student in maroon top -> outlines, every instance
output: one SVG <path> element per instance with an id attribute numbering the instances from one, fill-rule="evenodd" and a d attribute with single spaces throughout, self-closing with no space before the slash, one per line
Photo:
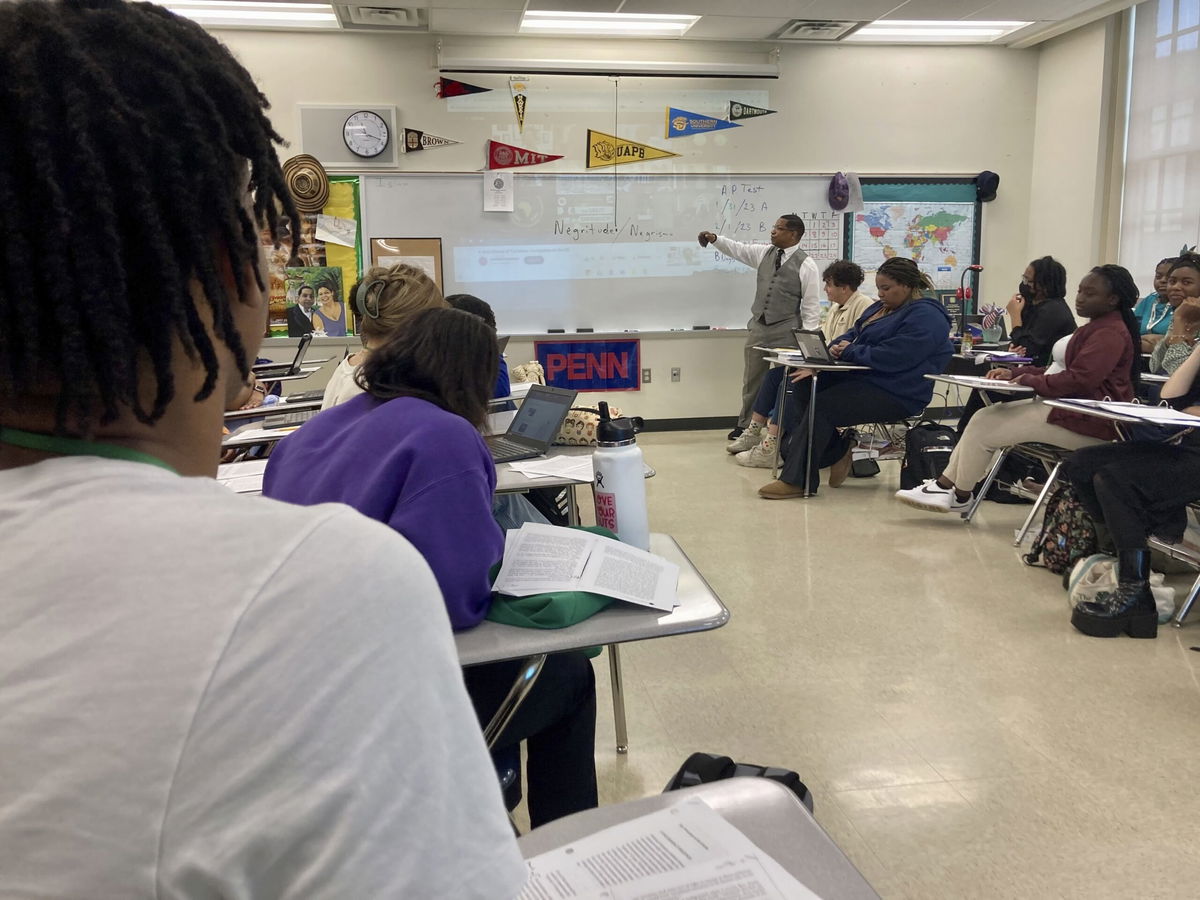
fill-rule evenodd
<path id="1" fill-rule="evenodd" d="M 1071 450 L 1111 440 L 1116 436 L 1110 420 L 1045 406 L 1042 398 L 1133 400 L 1139 377 L 1138 325 L 1132 309 L 1138 298 L 1138 289 L 1129 272 L 1121 266 L 1107 265 L 1096 267 L 1080 281 L 1075 303 L 1078 316 L 1091 320 L 1075 332 L 1067 347 L 1064 371 L 1049 375 L 1043 367 L 1028 366 L 1011 370 L 993 369 L 987 375 L 998 382 L 1007 380 L 1033 388 L 1034 398 L 992 406 L 977 412 L 959 441 L 942 476 L 911 489 L 898 491 L 896 499 L 916 508 L 943 513 L 964 511 L 971 500 L 970 488 L 985 475 L 995 451 L 1018 443 L 1041 442 Z"/>

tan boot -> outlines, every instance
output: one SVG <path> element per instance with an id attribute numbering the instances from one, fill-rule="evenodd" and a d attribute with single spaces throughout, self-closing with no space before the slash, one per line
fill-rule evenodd
<path id="1" fill-rule="evenodd" d="M 853 446 L 846 451 L 843 457 L 831 465 L 829 472 L 828 483 L 831 488 L 836 488 L 841 486 L 847 478 L 851 470 L 853 462 Z"/>
<path id="2" fill-rule="evenodd" d="M 763 499 L 776 500 L 796 498 L 804 495 L 804 487 L 777 480 L 760 488 L 758 493 Z"/>

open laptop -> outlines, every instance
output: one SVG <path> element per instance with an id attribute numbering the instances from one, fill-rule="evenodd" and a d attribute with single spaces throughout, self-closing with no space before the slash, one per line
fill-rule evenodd
<path id="1" fill-rule="evenodd" d="M 806 362 L 816 363 L 822 365 L 837 366 L 843 364 L 831 356 L 823 334 L 818 331 L 799 329 L 793 329 L 793 334 L 798 347 Z"/>
<path id="2" fill-rule="evenodd" d="M 500 463 L 532 458 L 544 454 L 557 436 L 576 396 L 576 392 L 557 388 L 533 384 L 505 433 L 501 435 L 489 435 L 484 438 L 495 463 Z"/>
<path id="3" fill-rule="evenodd" d="M 252 371 L 258 379 L 267 379 L 301 374 L 301 366 L 304 358 L 312 341 L 312 334 L 306 334 L 300 338 L 296 354 L 291 364 L 278 364 L 270 363 L 254 365 Z"/>
<path id="4" fill-rule="evenodd" d="M 511 337 L 510 335 L 498 336 L 498 345 L 499 353 L 503 356 Z"/>

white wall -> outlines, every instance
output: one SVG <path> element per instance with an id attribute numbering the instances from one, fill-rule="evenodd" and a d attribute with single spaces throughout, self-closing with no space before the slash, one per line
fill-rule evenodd
<path id="1" fill-rule="evenodd" d="M 702 138 L 671 141 L 670 149 L 685 153 L 680 169 L 746 172 L 809 172 L 856 171 L 862 174 L 972 174 L 991 168 L 1003 177 L 998 200 L 985 205 L 982 298 L 1007 297 L 1028 260 L 1035 131 L 1039 90 L 1039 51 L 973 47 L 915 48 L 793 46 L 781 49 L 781 80 L 752 82 L 625 79 L 616 87 L 603 78 L 570 89 L 577 102 L 594 111 L 540 108 L 534 95 L 524 136 L 517 137 L 510 112 L 486 111 L 453 112 L 432 93 L 437 77 L 433 38 L 349 33 L 310 34 L 225 31 L 219 34 L 249 69 L 273 104 L 275 125 L 293 145 L 286 153 L 300 152 L 297 104 L 392 104 L 398 106 L 401 124 L 464 141 L 463 146 L 427 151 L 401 162 L 406 171 L 417 165 L 444 171 L 474 171 L 482 165 L 482 141 L 491 137 L 541 149 L 540 140 L 573 157 L 548 170 L 579 171 L 581 150 L 572 131 L 582 116 L 595 116 L 594 128 L 604 129 L 614 121 L 613 92 L 619 89 L 622 134 L 663 145 L 661 112 L 666 104 L 688 107 L 675 98 L 705 96 L 710 112 L 716 95 L 736 98 L 753 89 L 779 114 L 753 121 L 752 126 Z M 739 398 L 741 351 L 735 335 L 717 335 L 685 339 L 643 335 L 644 364 L 655 368 L 655 380 L 636 397 L 622 398 L 631 412 L 651 418 L 696 417 L 733 414 Z M 675 55 L 745 53 L 744 45 L 672 44 Z M 1071 182 L 1058 202 L 1086 208 L 1095 192 Z M 527 41 L 493 41 L 491 50 L 511 57 L 531 50 Z M 1096 82 L 1075 79 L 1085 106 Z M 673 365 L 683 369 L 682 381 L 673 385 L 663 374 Z M 748 310 L 754 283 L 748 270 L 743 302 Z M 501 76 L 477 76 L 475 82 L 502 87 Z M 609 57 L 620 53 L 620 44 L 606 43 L 602 52 Z M 514 344 L 509 355 L 520 354 L 524 346 Z"/>
<path id="2" fill-rule="evenodd" d="M 1065 264 L 1068 275 L 1068 300 L 1073 296 L 1074 287 L 1087 270 L 1098 264 L 1116 261 L 1105 257 L 1108 193 L 1107 186 L 1113 118 L 1113 91 L 1107 89 L 1115 55 L 1111 51 L 1114 20 L 1110 19 L 1085 26 L 1042 45 L 1037 70 L 1036 124 L 1033 143 L 1033 163 L 1029 210 L 1027 260 L 1049 254 Z M 1008 275 L 1013 292 L 1019 279 L 1019 270 Z"/>

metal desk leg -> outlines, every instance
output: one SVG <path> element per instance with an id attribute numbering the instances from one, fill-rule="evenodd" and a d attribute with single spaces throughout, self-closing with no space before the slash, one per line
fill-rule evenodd
<path id="1" fill-rule="evenodd" d="M 1182 627 L 1184 621 L 1188 615 L 1200 592 L 1200 576 L 1198 576 L 1191 588 L 1187 596 L 1174 617 L 1171 623 L 1174 627 Z"/>
<path id="2" fill-rule="evenodd" d="M 1044 486 L 1014 540 L 1013 546 L 1020 547 L 1038 512 L 1043 506 L 1047 497 L 1055 483 L 1057 476 L 1062 464 L 1061 460 L 1054 465 L 1050 472 Z"/>
<path id="3" fill-rule="evenodd" d="M 997 453 L 980 490 L 972 499 L 966 510 L 960 515 L 969 524 L 996 478 L 1011 449 L 1006 447 L 1000 449 Z"/>
<path id="4" fill-rule="evenodd" d="M 526 659 L 511 688 L 484 730 L 485 744 L 491 749 L 535 683 L 541 672 L 546 659 L 546 654 L 537 654 Z"/>
<path id="5" fill-rule="evenodd" d="M 619 649 L 616 644 L 611 644 L 606 646 L 608 652 L 614 714 L 614 720 L 616 740 L 616 750 L 618 754 L 626 754 L 628 750 L 628 739 L 622 676 L 620 662 Z"/>
<path id="6" fill-rule="evenodd" d="M 817 391 L 817 381 L 818 373 L 814 370 L 810 376 L 811 383 L 810 388 L 810 403 L 807 414 L 808 418 L 807 433 L 807 448 L 806 453 L 803 490 L 802 497 L 807 498 L 811 496 L 809 484 L 813 451 L 815 417 L 815 407 Z"/>
<path id="7" fill-rule="evenodd" d="M 772 462 L 772 477 L 778 479 L 780 468 L 779 464 L 783 431 L 784 408 L 786 403 L 788 376 L 789 369 L 785 365 L 784 372 L 777 394 L 775 417 L 779 434 L 775 443 Z M 766 426 L 769 434 L 770 417 Z"/>
<path id="8" fill-rule="evenodd" d="M 577 527 L 580 523 L 575 484 L 572 484 L 566 487 L 567 495 L 567 511 L 568 525 Z"/>

